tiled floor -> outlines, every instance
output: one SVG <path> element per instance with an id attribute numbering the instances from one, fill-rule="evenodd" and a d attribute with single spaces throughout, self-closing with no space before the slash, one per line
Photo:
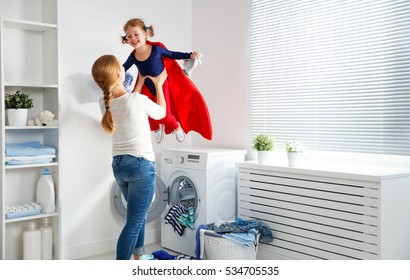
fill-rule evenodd
<path id="1" fill-rule="evenodd" d="M 162 246 L 158 243 L 153 243 L 155 244 L 149 244 L 145 245 L 145 248 L 146 254 L 149 254 L 155 251 L 160 250 L 164 250 L 170 254 L 173 255 L 179 255 L 179 253 L 174 252 L 168 249 L 161 247 Z M 115 260 L 115 251 L 104 254 L 93 256 L 81 259 L 82 260 Z"/>

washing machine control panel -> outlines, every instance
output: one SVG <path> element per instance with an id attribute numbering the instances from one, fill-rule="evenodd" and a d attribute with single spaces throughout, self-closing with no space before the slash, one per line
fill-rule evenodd
<path id="1" fill-rule="evenodd" d="M 180 155 L 179 155 L 177 159 L 177 164 L 181 164 L 181 165 L 185 163 L 185 157 Z"/>
<path id="2" fill-rule="evenodd" d="M 181 152 L 169 153 L 163 153 L 162 158 L 162 164 L 170 166 L 179 166 L 187 168 L 197 169 L 204 170 L 207 168 L 207 159 L 206 155 L 193 153 L 182 152 L 180 151 Z"/>

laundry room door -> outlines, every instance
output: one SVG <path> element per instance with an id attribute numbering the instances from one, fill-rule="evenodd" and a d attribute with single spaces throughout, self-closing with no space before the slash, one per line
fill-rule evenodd
<path id="1" fill-rule="evenodd" d="M 146 223 L 149 223 L 159 218 L 164 211 L 168 200 L 166 187 L 164 183 L 158 175 L 156 179 L 155 193 L 147 214 Z M 122 194 L 120 189 L 115 180 L 112 182 L 111 193 L 111 198 L 113 205 L 113 207 L 118 216 L 121 220 L 125 221 L 126 217 L 127 207 L 127 202 Z"/>

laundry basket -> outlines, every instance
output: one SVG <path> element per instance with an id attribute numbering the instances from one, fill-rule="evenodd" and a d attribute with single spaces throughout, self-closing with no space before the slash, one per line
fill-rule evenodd
<path id="1" fill-rule="evenodd" d="M 257 235 L 255 244 L 248 247 L 237 242 L 218 236 L 207 231 L 204 234 L 204 259 L 211 260 L 256 260 L 257 251 L 259 242 L 259 235 Z"/>

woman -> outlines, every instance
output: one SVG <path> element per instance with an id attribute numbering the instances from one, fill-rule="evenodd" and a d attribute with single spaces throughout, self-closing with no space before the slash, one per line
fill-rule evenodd
<path id="1" fill-rule="evenodd" d="M 116 258 L 129 260 L 133 254 L 135 259 L 139 259 L 144 252 L 144 231 L 146 215 L 154 194 L 156 176 L 155 157 L 151 141 L 151 134 L 148 117 L 159 120 L 165 117 L 166 105 L 162 89 L 162 85 L 167 77 L 165 69 L 158 77 L 146 76 L 154 82 L 157 93 L 157 103 L 153 102 L 147 96 L 139 94 L 146 77 L 139 76 L 135 93 L 127 93 L 124 85 L 125 71 L 119 60 L 114 55 L 103 55 L 95 61 L 92 67 L 92 77 L 104 93 L 100 100 L 100 105 L 103 116 L 101 124 L 105 131 L 112 135 L 112 152 L 113 156 L 112 165 L 113 173 L 117 183 L 127 202 L 127 213 L 126 222 L 117 242 Z"/>

